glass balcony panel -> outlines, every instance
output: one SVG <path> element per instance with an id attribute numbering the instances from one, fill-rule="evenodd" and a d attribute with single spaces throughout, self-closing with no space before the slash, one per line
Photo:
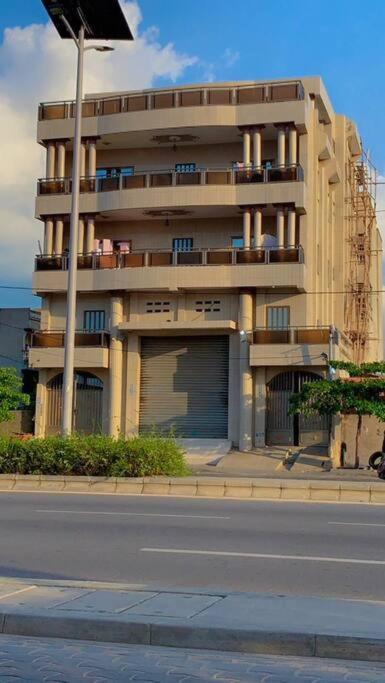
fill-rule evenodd
<path id="1" fill-rule="evenodd" d="M 118 267 L 118 255 L 114 253 L 109 254 L 95 254 L 94 259 L 95 268 L 100 269 L 113 269 Z"/>
<path id="2" fill-rule="evenodd" d="M 65 179 L 44 179 L 39 181 L 39 195 L 56 194 L 61 194 L 65 193 Z"/>
<path id="3" fill-rule="evenodd" d="M 254 344 L 288 344 L 290 340 L 289 335 L 289 330 L 276 330 L 263 329 L 254 331 Z"/>
<path id="4" fill-rule="evenodd" d="M 146 174 L 139 174 L 137 175 L 123 175 L 122 180 L 122 185 L 123 189 L 143 189 L 146 185 Z"/>
<path id="5" fill-rule="evenodd" d="M 149 266 L 168 266 L 172 265 L 173 257 L 173 252 L 153 252 L 149 254 Z"/>
<path id="6" fill-rule="evenodd" d="M 157 174 L 152 174 L 150 177 L 150 182 L 152 187 L 158 187 L 171 186 L 172 184 L 172 173 L 159 173 Z"/>
<path id="7" fill-rule="evenodd" d="M 271 249 L 269 252 L 269 263 L 300 263 L 300 254 L 298 248 L 294 248 L 292 249 Z"/>
<path id="8" fill-rule="evenodd" d="M 264 169 L 260 168 L 261 169 L 251 169 L 241 170 L 235 171 L 235 181 L 237 184 L 246 183 L 264 183 Z"/>
<path id="9" fill-rule="evenodd" d="M 153 100 L 153 109 L 159 109 L 170 108 L 174 107 L 174 93 L 172 92 L 170 93 L 163 93 L 155 94 Z"/>
<path id="10" fill-rule="evenodd" d="M 296 342 L 300 344 L 328 344 L 329 340 L 329 329 L 325 328 L 319 329 L 316 328 L 312 329 L 300 328 L 296 330 Z"/>
<path id="11" fill-rule="evenodd" d="M 78 269 L 92 269 L 93 264 L 92 263 L 92 255 L 79 255 L 78 258 L 77 265 Z"/>
<path id="12" fill-rule="evenodd" d="M 224 185 L 231 184 L 231 172 L 226 170 L 222 171 L 206 171 L 206 184 L 211 185 L 211 184 L 218 185 Z"/>
<path id="13" fill-rule="evenodd" d="M 98 191 L 100 192 L 111 191 L 115 191 L 119 189 L 119 175 L 105 178 L 98 178 Z"/>
<path id="14" fill-rule="evenodd" d="M 177 265 L 202 265 L 202 252 L 198 251 L 193 251 L 187 252 L 180 251 L 182 252 L 177 252 Z"/>
<path id="15" fill-rule="evenodd" d="M 125 99 L 125 109 L 130 112 L 135 111 L 143 111 L 147 109 L 147 95 L 140 95 L 138 96 L 130 96 Z"/>
<path id="16" fill-rule="evenodd" d="M 92 177 L 88 177 L 90 178 L 81 178 L 80 181 L 80 192 L 83 193 L 88 193 L 95 192 L 96 190 L 96 178 Z"/>
<path id="17" fill-rule="evenodd" d="M 232 251 L 228 250 L 224 251 L 207 251 L 207 265 L 228 265 L 232 263 Z"/>
<path id="18" fill-rule="evenodd" d="M 49 105 L 49 104 L 45 105 L 45 104 L 41 105 L 40 116 L 41 120 L 47 120 L 62 119 L 66 118 L 67 114 L 67 103 L 61 103 L 59 104 L 53 104 Z"/>
<path id="19" fill-rule="evenodd" d="M 135 252 L 131 253 L 121 253 L 121 263 L 122 267 L 143 267 L 145 260 L 145 253 L 138 253 Z"/>
<path id="20" fill-rule="evenodd" d="M 200 183 L 200 173 L 198 172 L 188 172 L 184 173 L 176 173 L 176 184 L 179 185 L 199 185 Z"/>
<path id="21" fill-rule="evenodd" d="M 208 103 L 211 105 L 226 105 L 231 104 L 231 90 L 227 89 L 210 89 L 208 92 Z"/>
<path id="22" fill-rule="evenodd" d="M 251 88 L 242 88 L 237 91 L 237 100 L 239 104 L 245 104 L 260 103 L 264 101 L 265 97 L 265 91 L 264 87 L 253 87 Z"/>
<path id="23" fill-rule="evenodd" d="M 186 91 L 188 92 L 181 91 L 180 93 L 179 106 L 183 107 L 188 106 L 200 106 L 202 103 L 202 92 L 198 90 L 199 91 Z"/>
<path id="24" fill-rule="evenodd" d="M 299 99 L 300 91 L 298 83 L 285 83 L 287 84 L 271 85 L 269 94 L 271 102 L 287 101 Z"/>
<path id="25" fill-rule="evenodd" d="M 122 102 L 121 98 L 114 98 L 100 101 L 99 112 L 101 115 L 106 115 L 120 113 L 122 110 Z"/>
<path id="26" fill-rule="evenodd" d="M 265 250 L 241 250 L 236 252 L 236 264 L 256 264 L 265 263 Z"/>
<path id="27" fill-rule="evenodd" d="M 63 260 L 64 260 L 62 256 L 40 256 L 36 258 L 36 271 L 63 270 Z"/>

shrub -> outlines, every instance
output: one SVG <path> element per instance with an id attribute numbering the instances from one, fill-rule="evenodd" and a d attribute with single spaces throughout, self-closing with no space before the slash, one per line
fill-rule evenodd
<path id="1" fill-rule="evenodd" d="M 0 473 L 8 474 L 13 473 L 26 474 L 137 477 L 156 475 L 183 476 L 189 473 L 184 458 L 183 450 L 172 436 L 161 436 L 154 434 L 139 436 L 129 440 L 121 438 L 116 440 L 103 435 L 81 436 L 76 434 L 68 438 L 56 437 L 39 438 L 23 441 L 10 437 L 0 437 Z"/>

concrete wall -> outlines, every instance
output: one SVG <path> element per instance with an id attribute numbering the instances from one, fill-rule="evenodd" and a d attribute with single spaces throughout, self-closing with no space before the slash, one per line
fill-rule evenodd
<path id="1" fill-rule="evenodd" d="M 0 436 L 10 436 L 18 434 L 33 434 L 34 429 L 33 420 L 34 415 L 33 410 L 18 410 L 16 411 L 12 411 L 12 419 L 9 421 L 0 423 Z"/>

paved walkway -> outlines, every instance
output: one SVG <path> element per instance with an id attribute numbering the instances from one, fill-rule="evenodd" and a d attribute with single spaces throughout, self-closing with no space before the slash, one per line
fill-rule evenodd
<path id="1" fill-rule="evenodd" d="M 193 683 L 215 681 L 230 683 L 379 683 L 385 680 L 385 664 L 373 664 L 324 659 L 288 657 L 259 656 L 197 650 L 102 644 L 79 641 L 0 636 L 0 683 L 126 683 L 131 680 L 146 683 Z"/>

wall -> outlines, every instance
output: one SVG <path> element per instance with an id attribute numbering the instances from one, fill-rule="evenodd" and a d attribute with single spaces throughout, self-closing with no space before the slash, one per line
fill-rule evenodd
<path id="1" fill-rule="evenodd" d="M 382 449 L 383 440 L 385 429 L 385 423 L 381 423 L 378 419 L 372 416 L 364 416 L 359 444 L 359 465 L 364 467 L 368 465 L 368 458 L 374 452 Z M 354 464 L 355 445 L 357 422 L 357 416 L 353 415 L 344 415 L 341 419 L 341 442 L 345 442 L 347 447 L 346 456 L 347 464 Z M 339 453 L 335 453 L 336 460 Z"/>
<path id="2" fill-rule="evenodd" d="M 19 410 L 15 411 L 12 411 L 12 419 L 6 422 L 0 423 L 0 436 L 10 436 L 18 434 L 33 434 L 34 429 L 33 424 L 33 419 L 34 415 L 33 410 Z"/>

